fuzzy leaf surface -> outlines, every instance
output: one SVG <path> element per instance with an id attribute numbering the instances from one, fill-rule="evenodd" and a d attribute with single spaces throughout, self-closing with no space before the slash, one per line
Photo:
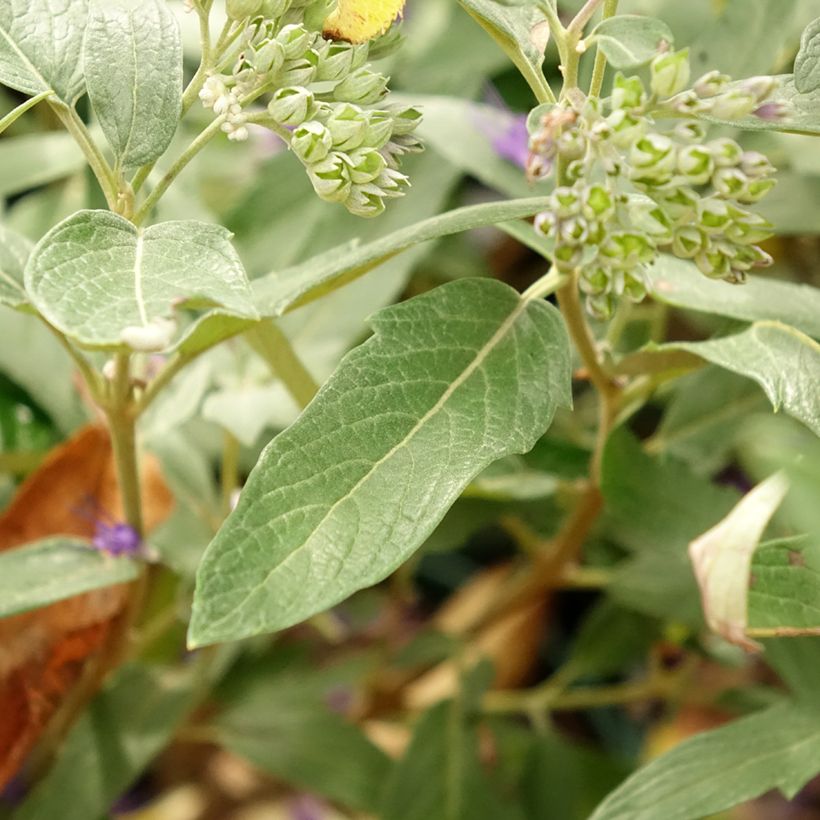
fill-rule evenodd
<path id="1" fill-rule="evenodd" d="M 72 104 L 82 93 L 84 86 L 81 65 L 82 46 L 88 12 L 88 0 L 0 0 L 0 83 L 32 96 L 52 90 L 64 103 Z"/>
<path id="2" fill-rule="evenodd" d="M 820 90 L 820 18 L 817 18 L 808 25 L 801 38 L 801 46 L 794 63 L 794 80 L 797 91 L 804 94 L 808 94 Z"/>
<path id="3" fill-rule="evenodd" d="M 85 42 L 84 59 L 86 82 L 91 101 L 106 137 L 121 165 L 131 167 L 151 163 L 164 153 L 172 139 L 180 116 L 182 101 L 182 45 L 178 23 L 166 3 L 156 0 L 138 3 L 133 0 L 97 1 L 92 5 Z"/>
<path id="4" fill-rule="evenodd" d="M 490 463 L 502 457 L 528 451 L 549 426 L 557 406 L 570 404 L 570 366 L 568 340 L 561 316 L 545 302 L 525 302 L 514 290 L 496 281 L 464 279 L 377 313 L 371 321 L 375 336 L 349 354 L 297 422 L 269 444 L 249 478 L 238 505 L 210 545 L 199 570 L 189 641 L 194 647 L 288 627 L 385 578 L 422 544 L 467 484 Z"/>
<path id="5" fill-rule="evenodd" d="M 128 328 L 142 330 L 171 317 L 175 308 L 187 303 L 200 306 L 217 305 L 236 317 L 256 318 L 249 284 L 241 262 L 230 241 L 231 234 L 222 227 L 193 221 L 166 222 L 140 230 L 123 218 L 106 211 L 80 211 L 52 229 L 35 248 L 25 271 L 26 288 L 33 303 L 54 326 L 83 345 L 110 348 L 123 344 L 123 334 Z"/>
<path id="6" fill-rule="evenodd" d="M 0 304 L 15 308 L 20 308 L 28 302 L 23 286 L 23 274 L 25 265 L 33 246 L 29 240 L 4 226 L 0 224 Z"/>
<path id="7" fill-rule="evenodd" d="M 675 39 L 670 28 L 662 21 L 655 18 L 638 15 L 617 15 L 601 22 L 593 31 L 590 40 L 597 43 L 613 67 L 619 69 L 632 69 L 648 63 L 661 51 L 663 44 L 672 45 Z"/>

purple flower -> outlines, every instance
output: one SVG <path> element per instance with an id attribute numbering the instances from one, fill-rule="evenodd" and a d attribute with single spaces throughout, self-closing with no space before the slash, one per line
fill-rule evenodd
<path id="1" fill-rule="evenodd" d="M 784 102 L 778 101 L 770 101 L 764 103 L 753 112 L 755 116 L 765 121 L 774 122 L 780 121 L 786 118 L 789 113 L 789 108 Z"/>
<path id="2" fill-rule="evenodd" d="M 116 557 L 121 556 L 135 557 L 143 555 L 143 542 L 136 530 L 127 523 L 115 520 L 95 499 L 89 496 L 81 507 L 75 513 L 85 519 L 94 526 L 94 534 L 92 540 L 93 547 L 105 554 Z"/>
<path id="3" fill-rule="evenodd" d="M 290 812 L 293 820 L 322 820 L 326 815 L 326 806 L 319 800 L 311 795 L 305 794 L 293 799 L 290 804 Z"/>
<path id="4" fill-rule="evenodd" d="M 527 128 L 527 115 L 511 116 L 507 128 L 493 138 L 493 149 L 503 158 L 522 168 L 526 168 L 529 156 L 529 136 Z"/>

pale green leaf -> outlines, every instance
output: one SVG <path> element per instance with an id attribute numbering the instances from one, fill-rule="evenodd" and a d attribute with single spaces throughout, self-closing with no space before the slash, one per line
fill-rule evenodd
<path id="1" fill-rule="evenodd" d="M 557 406 L 569 404 L 570 364 L 567 338 L 561 317 L 548 303 L 523 301 L 513 289 L 493 280 L 460 280 L 377 314 L 372 321 L 375 336 L 350 354 L 296 423 L 270 443 L 250 477 L 238 505 L 208 549 L 199 572 L 189 639 L 194 646 L 239 638 L 292 625 L 383 579 L 421 545 L 467 484 L 494 459 L 529 450 L 548 427 Z"/>
<path id="2" fill-rule="evenodd" d="M 782 473 L 776 473 L 747 493 L 725 518 L 690 544 L 689 552 L 701 592 L 704 613 L 709 627 L 727 640 L 751 651 L 760 648 L 746 637 L 747 615 L 747 596 L 751 573 L 752 557 L 771 518 L 781 503 L 788 489 L 788 483 Z"/>
<path id="3" fill-rule="evenodd" d="M 748 592 L 748 629 L 753 630 L 762 630 L 771 635 L 792 636 L 807 632 L 817 633 L 820 629 L 820 543 L 805 537 L 794 537 L 768 542 L 760 545 L 754 556 L 750 588 Z"/>
<path id="4" fill-rule="evenodd" d="M 542 14 L 534 9 L 531 4 L 517 6 L 500 3 L 495 0 L 459 0 L 460 4 L 470 16 L 484 28 L 504 51 L 516 67 L 527 80 L 541 103 L 551 99 L 551 94 L 543 74 L 544 53 L 549 33 L 549 28 Z"/>
<path id="5" fill-rule="evenodd" d="M 68 133 L 62 132 L 41 132 L 12 137 L 4 137 L 0 143 L 0 197 L 26 192 L 33 188 L 65 178 L 82 170 L 85 164 L 82 152 Z"/>
<path id="6" fill-rule="evenodd" d="M 497 202 L 460 208 L 422 221 L 364 245 L 355 240 L 314 257 L 299 265 L 266 275 L 252 283 L 257 305 L 262 316 L 276 317 L 294 308 L 318 298 L 359 277 L 406 249 L 427 241 L 497 223 L 532 216 L 545 208 L 547 201 L 543 196 L 506 202 Z"/>
<path id="7" fill-rule="evenodd" d="M 25 280 L 30 299 L 51 324 L 83 345 L 111 348 L 127 343 L 144 350 L 168 348 L 173 326 L 168 324 L 175 308 L 188 304 L 195 306 L 219 305 L 228 315 L 256 319 L 250 288 L 242 265 L 230 241 L 230 233 L 219 226 L 190 221 L 166 222 L 140 230 L 122 217 L 105 211 L 81 211 L 53 228 L 35 248 L 26 268 Z"/>
<path id="8" fill-rule="evenodd" d="M 5 617 L 37 608 L 96 589 L 130 581 L 138 575 L 140 565 L 127 558 L 104 556 L 84 540 L 65 538 L 53 538 L 27 545 L 0 553 L 0 617 Z"/>
<path id="9" fill-rule="evenodd" d="M 72 104 L 82 93 L 84 85 L 81 67 L 81 53 L 88 12 L 87 0 L 0 0 L 0 83 L 33 96 L 50 90 L 65 103 Z"/>
<path id="10" fill-rule="evenodd" d="M 797 91 L 804 94 L 808 94 L 820 90 L 820 17 L 809 23 L 802 36 L 800 49 L 794 63 L 794 80 Z"/>
<path id="11" fill-rule="evenodd" d="M 764 390 L 775 410 L 783 409 L 820 435 L 820 345 L 812 339 L 794 328 L 778 322 L 757 322 L 741 333 L 734 335 L 702 342 L 677 342 L 661 346 L 661 350 L 679 349 L 693 353 L 712 363 L 756 381 Z"/>
<path id="12" fill-rule="evenodd" d="M 3 225 L 0 225 L 0 304 L 15 308 L 20 308 L 28 302 L 23 286 L 23 274 L 25 265 L 33 246 L 28 240 Z"/>
<path id="13" fill-rule="evenodd" d="M 744 285 L 734 285 L 702 276 L 693 263 L 663 254 L 649 271 L 649 289 L 655 299 L 677 307 L 725 316 L 748 322 L 767 320 L 788 324 L 813 337 L 820 338 L 820 289 L 807 285 L 789 283 L 753 274 Z"/>
<path id="14" fill-rule="evenodd" d="M 818 713 L 789 704 L 780 704 L 763 712 L 757 713 L 718 729 L 697 735 L 641 769 L 627 780 L 600 805 L 590 820 L 697 820 L 756 797 L 777 787 L 790 799 L 820 770 L 820 717 Z"/>
<path id="15" fill-rule="evenodd" d="M 165 2 L 157 0 L 93 0 L 85 39 L 84 62 L 88 93 L 102 128 L 121 166 L 133 167 L 153 162 L 168 148 L 177 127 L 182 105 L 182 45 L 177 21 Z"/>
<path id="16" fill-rule="evenodd" d="M 670 28 L 661 20 L 651 17 L 636 15 L 619 15 L 602 21 L 593 31 L 588 39 L 589 44 L 596 43 L 606 56 L 609 63 L 616 69 L 632 69 L 648 63 L 666 47 L 673 45 L 674 36 Z"/>

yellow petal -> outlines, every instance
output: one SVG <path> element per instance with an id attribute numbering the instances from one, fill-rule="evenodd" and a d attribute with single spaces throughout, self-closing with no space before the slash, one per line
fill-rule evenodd
<path id="1" fill-rule="evenodd" d="M 339 0 L 337 9 L 325 22 L 323 33 L 329 38 L 357 43 L 361 43 L 383 34 L 395 20 L 404 7 L 405 0 Z"/>

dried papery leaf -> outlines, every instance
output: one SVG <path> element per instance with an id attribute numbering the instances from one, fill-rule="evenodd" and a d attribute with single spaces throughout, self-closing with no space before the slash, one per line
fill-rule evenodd
<path id="1" fill-rule="evenodd" d="M 705 617 L 711 629 L 729 641 L 751 652 L 760 651 L 761 646 L 746 636 L 748 593 L 753 555 L 769 521 L 781 503 L 788 489 L 788 481 L 782 473 L 776 473 L 749 492 L 722 521 L 690 544 L 689 552 L 701 592 Z"/>
<path id="2" fill-rule="evenodd" d="M 404 7 L 405 0 L 340 0 L 337 9 L 326 19 L 323 34 L 333 39 L 344 40 L 354 43 L 361 43 L 374 38 L 384 33 L 396 19 Z"/>
<path id="3" fill-rule="evenodd" d="M 88 661 L 105 647 L 107 639 L 115 632 L 127 600 L 127 586 L 119 585 L 80 595 L 31 612 L 0 620 L 0 753 L 0 788 L 12 777 L 68 693 L 80 679 Z M 24 482 L 0 520 L 0 552 L 53 535 L 69 535 L 90 539 L 94 535 L 95 521 L 81 512 L 91 504 L 117 520 L 123 515 L 117 488 L 111 443 L 106 428 L 94 425 L 82 429 L 72 439 L 54 450 L 44 464 Z M 171 494 L 161 478 L 155 459 L 145 459 L 142 480 L 145 520 L 149 530 L 167 517 L 172 506 Z"/>

